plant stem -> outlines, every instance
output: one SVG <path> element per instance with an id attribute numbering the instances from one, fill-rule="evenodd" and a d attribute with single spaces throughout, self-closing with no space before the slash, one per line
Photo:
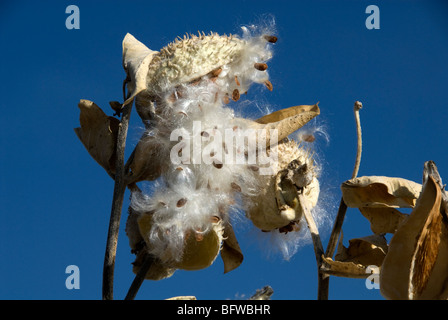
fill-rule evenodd
<path id="1" fill-rule="evenodd" d="M 132 103 L 130 103 L 123 107 L 122 115 L 122 119 L 119 126 L 116 149 L 116 171 L 112 205 L 107 240 L 103 270 L 103 279 L 102 296 L 103 300 L 113 300 L 113 288 L 114 270 L 116 253 L 121 215 L 123 202 L 126 186 L 124 179 L 125 175 L 124 164 L 124 155 L 130 116 L 132 108 Z"/>
<path id="2" fill-rule="evenodd" d="M 318 274 L 318 284 L 319 282 L 318 291 L 318 299 L 322 301 L 322 292 L 320 283 L 321 283 L 323 279 L 321 276 L 320 268 L 322 264 L 322 257 L 324 253 L 323 248 L 318 229 L 311 212 L 305 205 L 307 200 L 304 198 L 303 194 L 299 193 L 298 196 L 301 209 L 307 222 L 308 227 L 310 231 L 313 243 L 316 258 Z"/>
<path id="3" fill-rule="evenodd" d="M 149 254 L 146 254 L 144 261 L 134 279 L 131 285 L 125 298 L 125 300 L 134 300 L 135 297 L 140 287 L 143 282 L 148 271 L 154 260 L 153 256 Z"/>
<path id="4" fill-rule="evenodd" d="M 325 257 L 333 257 L 336 249 L 337 243 L 339 239 L 346 213 L 347 207 L 342 197 L 341 198 L 340 203 L 338 211 L 333 227 L 330 237 L 325 254 Z M 359 112 L 362 107 L 362 102 L 356 101 L 354 105 L 354 111 L 356 124 L 357 134 L 357 151 L 355 163 L 351 178 L 353 179 L 357 176 L 359 169 L 361 160 L 362 148 L 362 133 Z M 319 294 L 319 298 L 324 300 L 328 300 L 329 287 L 329 283 L 330 277 L 327 275 L 319 271 L 320 274 L 319 279 L 319 288 L 318 290 Z M 320 265 L 319 268 L 320 271 Z"/>

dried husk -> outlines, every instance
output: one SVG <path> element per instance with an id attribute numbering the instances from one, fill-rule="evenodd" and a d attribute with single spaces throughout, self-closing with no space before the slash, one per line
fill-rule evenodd
<path id="1" fill-rule="evenodd" d="M 320 110 L 317 103 L 314 105 L 303 105 L 291 107 L 279 110 L 258 119 L 254 121 L 240 118 L 234 120 L 235 124 L 242 123 L 249 128 L 257 130 L 264 130 L 267 135 L 262 137 L 263 141 L 257 143 L 267 147 L 276 145 L 286 138 L 294 132 L 301 128 L 311 120 L 320 114 Z M 271 139 L 271 134 L 274 130 L 277 135 L 277 141 Z"/>
<path id="2" fill-rule="evenodd" d="M 224 238 L 220 254 L 224 265 L 224 273 L 227 273 L 235 269 L 240 266 L 242 262 L 244 257 L 238 242 L 232 226 L 229 222 L 224 224 L 224 231 L 223 238 Z"/>
<path id="3" fill-rule="evenodd" d="M 247 211 L 247 216 L 256 227 L 264 231 L 271 231 L 288 225 L 292 222 L 299 222 L 303 214 L 297 195 L 297 189 L 286 181 L 282 183 L 283 196 L 290 206 L 290 210 L 280 211 L 278 205 L 276 198 L 276 176 L 266 175 L 259 175 L 257 183 L 260 189 L 256 195 L 247 197 L 247 203 L 251 203 Z M 278 163 L 275 172 L 278 172 L 287 168 L 288 164 L 293 160 L 298 159 L 309 164 L 309 169 L 313 171 L 312 159 L 308 158 L 306 152 L 300 148 L 293 139 L 288 141 L 283 141 L 276 146 L 278 154 Z M 313 208 L 317 203 L 320 191 L 320 183 L 315 175 L 310 184 L 303 189 L 304 198 L 309 202 L 304 207 Z"/>
<path id="4" fill-rule="evenodd" d="M 442 191 L 433 178 L 429 177 L 426 181 L 421 194 L 412 212 L 395 233 L 390 242 L 389 251 L 383 263 L 382 270 L 380 275 L 381 293 L 385 298 L 397 300 L 418 299 L 448 299 L 448 221 L 442 216 L 446 214 L 442 200 Z"/>
<path id="5" fill-rule="evenodd" d="M 393 233 L 397 230 L 401 222 L 405 220 L 408 215 L 397 210 L 397 209 L 389 207 L 380 208 L 366 207 L 358 208 L 362 214 L 370 223 L 371 230 L 376 234 Z"/>
<path id="6" fill-rule="evenodd" d="M 212 223 L 212 229 L 207 232 L 201 233 L 200 236 L 192 230 L 186 236 L 184 248 L 181 259 L 177 261 L 170 259 L 163 261 L 165 257 L 155 258 L 144 279 L 159 280 L 172 276 L 177 269 L 190 270 L 200 270 L 208 267 L 213 263 L 220 252 L 222 248 L 224 253 L 222 257 L 224 262 L 225 272 L 229 272 L 237 267 L 241 264 L 243 257 L 232 228 L 230 224 L 226 224 L 221 220 Z M 148 244 L 146 235 L 151 230 L 152 224 L 152 213 L 138 213 L 130 208 L 126 227 L 126 231 L 132 252 L 136 253 L 136 258 L 133 264 L 133 272 L 137 274 L 143 262 L 144 257 L 151 248 L 151 243 Z"/>
<path id="7" fill-rule="evenodd" d="M 321 271 L 334 276 L 354 278 L 365 278 L 369 276 L 368 267 L 371 266 L 375 266 L 380 267 L 388 251 L 387 240 L 381 235 L 370 235 L 370 236 L 359 238 L 349 240 L 349 247 L 347 248 L 342 245 L 342 236 L 339 244 L 337 253 L 334 260 L 329 257 L 323 257 L 323 264 L 321 268 Z"/>
<path id="8" fill-rule="evenodd" d="M 144 135 L 140 140 L 135 148 L 132 158 L 129 165 L 130 172 L 128 174 L 126 178 L 126 184 L 135 183 L 142 181 L 152 181 L 157 179 L 161 174 L 167 170 L 169 163 L 165 159 L 169 158 L 169 149 L 160 142 L 156 137 L 148 135 Z"/>
<path id="9" fill-rule="evenodd" d="M 416 201 L 421 191 L 421 185 L 415 182 L 406 179 L 400 178 L 380 176 L 365 176 L 349 180 L 342 183 L 341 188 L 344 201 L 348 207 L 356 208 L 369 207 L 381 207 L 404 208 L 410 208 L 414 207 Z"/>
<path id="10" fill-rule="evenodd" d="M 104 168 L 109 175 L 113 176 L 115 172 L 116 147 L 119 123 L 119 120 L 113 117 L 106 115 L 94 102 L 87 100 L 80 100 L 78 106 L 80 109 L 80 123 L 81 127 L 74 129 L 78 137 L 94 160 Z"/>
<path id="11" fill-rule="evenodd" d="M 127 82 L 127 87 L 129 95 L 123 105 L 126 105 L 132 101 L 138 94 L 146 89 L 147 85 L 147 74 L 148 68 L 153 58 L 158 52 L 151 50 L 133 36 L 128 33 L 123 40 L 122 46 L 123 50 L 122 57 L 123 55 L 123 66 L 126 72 L 128 81 Z"/>

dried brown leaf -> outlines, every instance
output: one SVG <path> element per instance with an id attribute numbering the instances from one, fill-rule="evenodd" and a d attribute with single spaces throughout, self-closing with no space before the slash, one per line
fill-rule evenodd
<path id="1" fill-rule="evenodd" d="M 147 86 L 147 79 L 148 67 L 157 51 L 153 51 L 148 48 L 129 33 L 125 37 L 122 44 L 123 50 L 123 66 L 126 72 L 128 81 L 127 85 L 129 96 L 123 105 L 130 103 L 136 95 L 145 90 Z"/>
<path id="2" fill-rule="evenodd" d="M 395 208 L 406 207 L 413 207 L 421 191 L 421 185 L 412 181 L 401 178 L 378 176 L 365 176 L 345 181 L 341 186 L 343 198 L 348 207 L 360 208 L 365 207 L 391 207 Z"/>
<path id="3" fill-rule="evenodd" d="M 359 209 L 362 214 L 370 223 L 371 230 L 376 234 L 391 233 L 395 233 L 395 232 L 400 224 L 408 215 L 401 212 L 394 208 L 388 207 L 375 208 L 373 207 L 361 207 Z"/>
<path id="4" fill-rule="evenodd" d="M 349 247 L 347 248 L 342 245 L 342 235 L 339 243 L 338 250 L 334 260 L 328 257 L 324 259 L 322 271 L 328 274 L 336 276 L 354 278 L 365 278 L 369 276 L 368 267 L 373 265 L 380 267 L 387 252 L 387 241 L 382 235 L 372 235 L 366 237 L 358 238 L 349 240 Z"/>
<path id="5" fill-rule="evenodd" d="M 98 163 L 107 171 L 109 175 L 113 176 L 115 172 L 116 145 L 119 125 L 119 120 L 113 117 L 107 116 L 94 102 L 87 100 L 81 100 L 78 106 L 81 110 L 80 117 L 80 123 L 81 127 L 75 128 L 75 132 L 89 153 L 97 163 Z"/>

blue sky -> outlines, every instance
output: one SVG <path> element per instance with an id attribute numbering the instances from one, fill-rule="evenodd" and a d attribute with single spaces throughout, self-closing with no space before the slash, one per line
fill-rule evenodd
<path id="1" fill-rule="evenodd" d="M 269 70 L 274 92 L 251 90 L 247 97 L 274 110 L 295 105 L 320 102 L 321 113 L 317 123 L 325 126 L 330 139 L 328 143 L 321 138 L 317 143 L 324 170 L 321 182 L 328 199 L 325 205 L 330 215 L 335 216 L 340 196 L 339 184 L 351 176 L 356 149 L 353 103 L 358 99 L 364 106 L 361 115 L 364 148 L 359 175 L 380 175 L 401 177 L 420 182 L 424 161 L 434 160 L 442 177 L 448 180 L 448 151 L 446 139 L 448 76 L 448 4 L 443 1 L 146 1 L 3 1 L 0 5 L 1 74 L 0 191 L 0 299 L 101 299 L 102 268 L 114 181 L 90 157 L 72 129 L 79 125 L 78 101 L 85 98 L 94 101 L 110 115 L 109 101 L 121 99 L 121 86 L 125 75 L 121 63 L 121 41 L 128 31 L 153 50 L 158 50 L 179 35 L 198 32 L 240 33 L 240 26 L 260 22 L 267 16 L 275 18 L 278 38 Z M 279 256 L 267 257 L 266 249 L 246 226 L 235 228 L 246 260 L 239 268 L 225 275 L 220 257 L 209 269 L 193 272 L 179 271 L 171 278 L 157 282 L 146 281 L 138 293 L 137 299 L 162 299 L 178 295 L 194 295 L 199 299 L 244 299 L 266 284 L 274 289 L 273 299 L 315 299 L 317 294 L 317 275 L 313 247 L 305 244 L 288 263 Z M 119 238 L 115 275 L 115 299 L 123 299 L 133 279 L 131 264 L 133 260 L 124 230 L 126 214 L 124 209 Z M 367 290 L 364 280 L 331 277 L 329 299 L 383 299 L 378 290 Z M 367 221 L 355 210 L 348 210 L 343 229 L 345 240 L 372 234 Z M 80 11 L 80 30 L 68 30 L 65 26 L 66 6 L 76 4 Z M 365 8 L 372 3 L 380 8 L 380 30 L 367 30 Z M 67 290 L 65 267 L 76 264 L 80 270 L 80 290 Z M 135 112 L 132 116 L 127 151 L 138 141 L 140 122 Z M 330 231 L 328 227 L 321 231 L 325 248 Z M 258 110 L 247 110 L 249 116 L 256 114 Z"/>

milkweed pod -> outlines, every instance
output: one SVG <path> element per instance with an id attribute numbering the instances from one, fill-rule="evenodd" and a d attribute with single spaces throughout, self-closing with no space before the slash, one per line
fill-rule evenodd
<path id="1" fill-rule="evenodd" d="M 428 300 L 448 298 L 448 223 L 444 217 L 447 213 L 442 201 L 442 191 L 433 178 L 429 177 L 424 184 L 423 189 L 412 212 L 400 226 L 390 241 L 389 250 L 384 260 L 380 276 L 380 287 L 381 293 L 385 298 L 397 300 L 418 299 Z"/>

